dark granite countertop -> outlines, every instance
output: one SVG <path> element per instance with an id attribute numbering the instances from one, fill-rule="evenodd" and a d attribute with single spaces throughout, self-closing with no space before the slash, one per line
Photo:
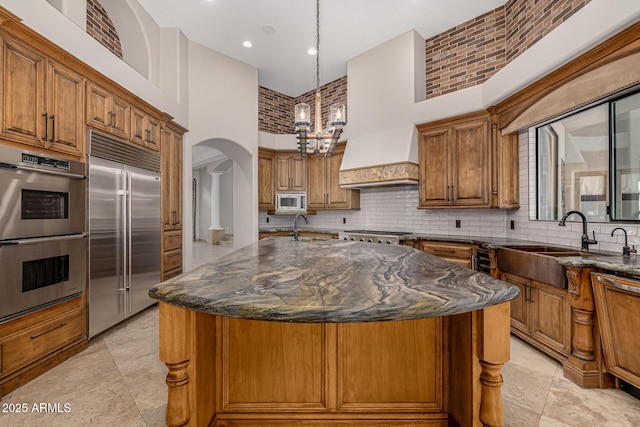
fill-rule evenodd
<path id="1" fill-rule="evenodd" d="M 584 255 L 586 256 L 566 257 L 561 257 L 556 261 L 563 266 L 567 266 L 583 268 L 598 268 L 604 270 L 638 276 L 640 276 L 640 260 L 637 255 L 624 256 L 620 255 L 598 256 L 600 255 Z"/>
<path id="2" fill-rule="evenodd" d="M 233 252 L 216 261 L 155 286 L 149 293 L 152 298 L 181 307 L 223 316 L 260 320 L 299 322 L 354 322 L 404 320 L 451 315 L 480 309 L 511 300 L 519 294 L 516 287 L 488 276 L 448 262 L 429 254 L 401 245 L 376 245 L 358 242 L 347 242 L 331 239 L 303 239 L 296 243 L 288 237 L 270 237 Z"/>

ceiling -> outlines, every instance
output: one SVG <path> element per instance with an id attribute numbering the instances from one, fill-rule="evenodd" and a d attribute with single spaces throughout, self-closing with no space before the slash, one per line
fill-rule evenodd
<path id="1" fill-rule="evenodd" d="M 161 27 L 179 27 L 189 39 L 221 53 L 258 68 L 260 85 L 294 97 L 316 88 L 315 57 L 306 51 L 315 45 L 315 18 L 316 2 L 311 0 L 137 0 Z M 321 85 L 346 75 L 347 61 L 384 42 L 413 29 L 426 39 L 504 4 L 506 0 L 320 0 L 320 71 Z M 253 48 L 243 47 L 243 41 L 251 41 Z"/>

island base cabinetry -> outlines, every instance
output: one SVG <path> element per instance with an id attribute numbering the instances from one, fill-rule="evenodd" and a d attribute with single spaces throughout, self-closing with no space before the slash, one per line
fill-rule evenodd
<path id="1" fill-rule="evenodd" d="M 482 310 L 453 316 L 403 321 L 351 323 L 346 324 L 269 322 L 221 317 L 160 303 L 160 357 L 168 368 L 167 382 L 169 391 L 166 420 L 170 426 L 309 426 L 459 426 L 502 425 L 504 421 L 501 403 L 501 367 L 509 359 L 509 304 L 505 303 Z"/>

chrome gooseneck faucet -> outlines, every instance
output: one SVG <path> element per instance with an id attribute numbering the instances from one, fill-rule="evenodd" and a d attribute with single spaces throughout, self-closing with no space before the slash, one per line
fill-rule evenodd
<path id="1" fill-rule="evenodd" d="M 582 212 L 576 210 L 572 210 L 565 213 L 559 223 L 559 226 L 566 226 L 565 222 L 570 215 L 575 214 L 579 215 L 581 217 L 583 224 L 583 232 L 581 238 L 582 244 L 580 249 L 588 251 L 589 249 L 589 245 L 599 243 L 595 239 L 595 230 L 593 233 L 593 239 L 589 238 L 587 227 L 587 220 L 585 216 Z"/>
<path id="2" fill-rule="evenodd" d="M 633 249 L 632 249 L 628 246 L 627 233 L 626 229 L 625 229 L 621 227 L 617 227 L 612 230 L 611 235 L 613 237 L 615 231 L 618 230 L 622 230 L 624 233 L 624 237 L 625 239 L 623 248 L 623 256 L 629 256 L 632 252 L 634 253 L 636 252 L 635 245 Z"/>
<path id="3" fill-rule="evenodd" d="M 299 233 L 297 223 L 299 217 L 303 218 L 306 224 L 309 224 L 309 222 L 305 215 L 300 213 L 295 216 L 294 223 L 294 231 L 290 234 L 294 237 L 294 241 L 299 241 Z"/>

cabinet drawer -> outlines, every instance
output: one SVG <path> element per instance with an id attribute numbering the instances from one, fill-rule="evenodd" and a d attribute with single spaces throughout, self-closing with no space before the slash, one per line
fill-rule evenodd
<path id="1" fill-rule="evenodd" d="M 455 258 L 468 259 L 472 258 L 474 246 L 472 245 L 452 243 L 438 242 L 420 241 L 420 249 L 425 252 L 444 258 Z"/>
<path id="2" fill-rule="evenodd" d="M 66 345 L 84 337 L 86 328 L 85 318 L 81 309 L 38 324 L 10 335 L 0 340 L 0 367 L 2 376 L 14 371 Z"/>
<path id="3" fill-rule="evenodd" d="M 168 280 L 181 274 L 182 274 L 182 268 L 180 267 L 176 268 L 171 270 L 165 271 L 163 276 L 163 280 Z"/>
<path id="4" fill-rule="evenodd" d="M 180 268 L 182 264 L 182 253 L 181 249 L 177 249 L 173 250 L 164 252 L 164 263 L 163 267 L 164 271 L 168 271 L 176 268 Z"/>
<path id="5" fill-rule="evenodd" d="M 176 230 L 174 231 L 169 231 L 164 233 L 164 251 L 168 251 L 181 248 L 182 244 L 182 230 Z"/>

